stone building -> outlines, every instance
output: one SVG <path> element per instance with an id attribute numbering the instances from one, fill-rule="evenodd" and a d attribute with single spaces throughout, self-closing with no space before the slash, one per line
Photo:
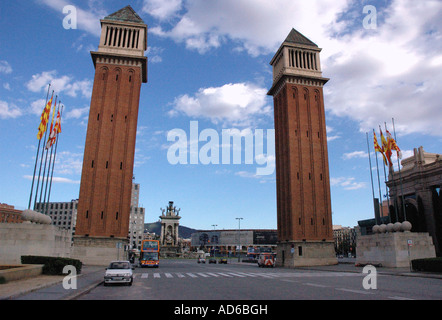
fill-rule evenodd
<path id="1" fill-rule="evenodd" d="M 402 167 L 401 171 L 390 172 L 387 184 L 390 196 L 390 214 L 393 224 L 397 221 L 402 222 L 406 220 L 410 222 L 412 226 L 411 232 L 428 232 L 432 238 L 437 254 L 442 256 L 442 194 L 441 190 L 442 184 L 442 155 L 424 151 L 423 147 L 414 150 L 414 155 L 401 161 Z"/>

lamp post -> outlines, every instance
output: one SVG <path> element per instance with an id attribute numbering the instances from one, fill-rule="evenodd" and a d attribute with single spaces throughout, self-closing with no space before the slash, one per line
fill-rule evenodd
<path id="1" fill-rule="evenodd" d="M 241 231 L 240 224 L 242 219 L 243 221 L 243 218 L 235 218 L 237 219 L 239 223 L 238 232 L 239 245 L 239 249 L 238 262 L 240 262 L 241 247 L 241 243 L 240 232 Z"/>

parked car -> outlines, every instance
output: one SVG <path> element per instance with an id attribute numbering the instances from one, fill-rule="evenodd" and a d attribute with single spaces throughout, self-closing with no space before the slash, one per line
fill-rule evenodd
<path id="1" fill-rule="evenodd" d="M 109 266 L 106 270 L 104 277 L 104 286 L 107 286 L 109 284 L 126 284 L 131 286 L 133 282 L 133 271 L 134 269 L 129 261 L 112 261 Z"/>
<path id="2" fill-rule="evenodd" d="M 210 258 L 209 260 L 209 264 L 213 264 L 212 263 L 216 264 L 217 262 L 218 261 L 214 258 Z"/>
<path id="3" fill-rule="evenodd" d="M 227 258 L 221 258 L 218 263 L 221 264 L 227 264 Z"/>
<path id="4" fill-rule="evenodd" d="M 198 258 L 198 263 L 205 263 L 206 262 L 205 258 L 200 258 L 202 257 Z"/>

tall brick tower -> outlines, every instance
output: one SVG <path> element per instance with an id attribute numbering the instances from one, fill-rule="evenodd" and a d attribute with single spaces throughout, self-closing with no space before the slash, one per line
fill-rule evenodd
<path id="1" fill-rule="evenodd" d="M 329 172 L 323 87 L 330 80 L 322 77 L 320 62 L 321 48 L 293 28 L 271 61 L 273 68 L 273 84 L 268 94 L 274 97 L 274 118 L 275 122 L 277 191 L 278 265 L 287 267 L 334 264 L 338 262 L 335 257 L 332 227 Z"/>
<path id="2" fill-rule="evenodd" d="M 95 76 L 90 108 L 83 164 L 74 243 L 75 255 L 84 262 L 95 264 L 105 264 L 117 258 L 115 250 L 127 241 L 128 233 L 137 125 L 141 85 L 147 82 L 147 58 L 143 55 L 147 49 L 147 26 L 131 7 L 127 6 L 101 20 L 102 31 L 98 52 L 91 52 L 95 70 Z"/>

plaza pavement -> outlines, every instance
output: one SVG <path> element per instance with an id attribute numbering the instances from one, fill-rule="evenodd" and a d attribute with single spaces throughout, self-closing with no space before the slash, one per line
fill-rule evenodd
<path id="1" fill-rule="evenodd" d="M 0 300 L 14 300 L 30 293 L 39 291 L 62 283 L 65 276 L 53 276 L 41 275 L 37 277 L 13 281 L 4 284 L 0 284 Z M 51 293 L 51 300 L 73 300 L 86 293 L 103 283 L 104 267 L 100 266 L 83 266 L 81 274 L 77 277 L 77 290 L 59 290 Z M 362 273 L 362 267 L 356 267 L 353 259 L 342 259 L 337 265 L 329 266 L 303 267 L 294 268 L 300 270 L 310 270 L 336 272 L 349 272 Z M 377 269 L 378 274 L 382 274 L 413 277 L 420 277 L 442 279 L 442 273 L 417 272 L 413 271 L 408 268 L 387 268 L 381 267 Z M 235 264 L 240 262 L 231 262 Z"/>

